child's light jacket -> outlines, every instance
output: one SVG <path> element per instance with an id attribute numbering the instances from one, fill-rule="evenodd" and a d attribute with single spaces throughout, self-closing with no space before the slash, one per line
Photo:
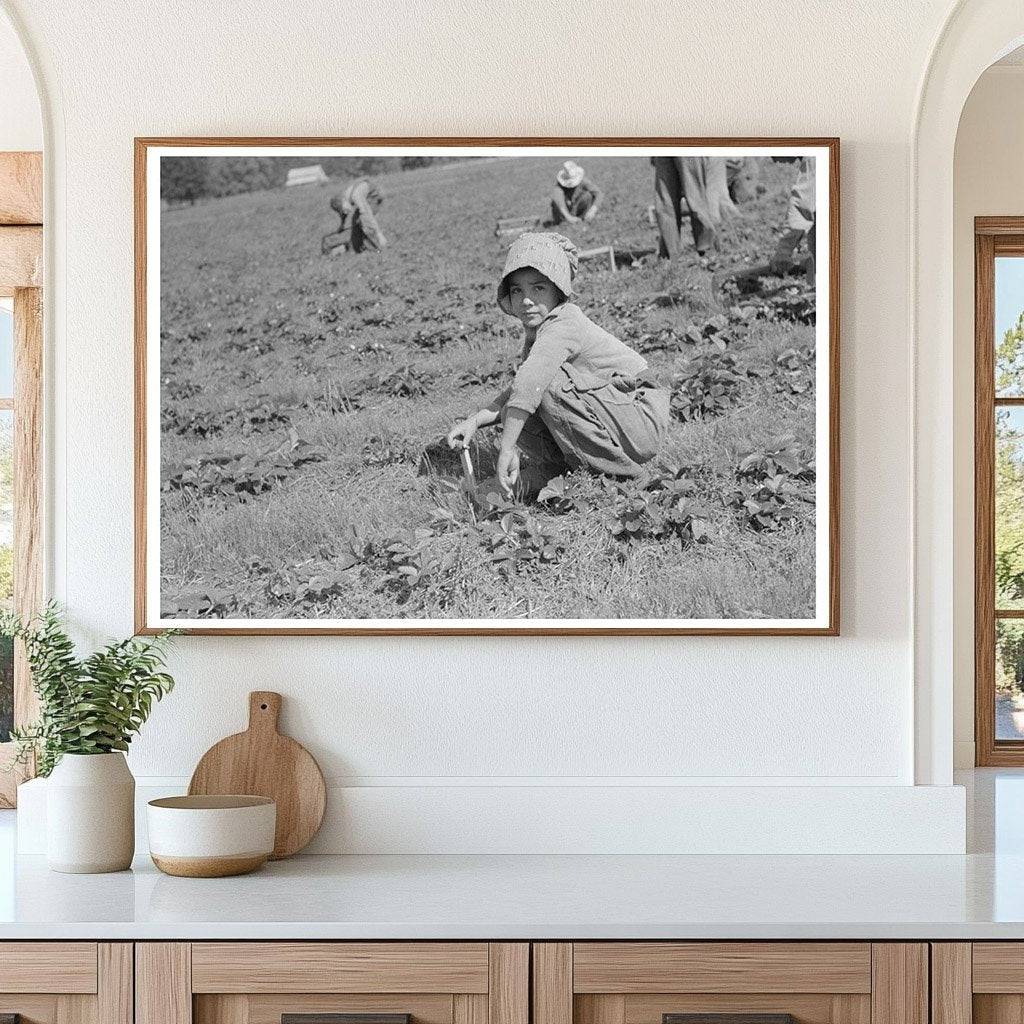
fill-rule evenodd
<path id="1" fill-rule="evenodd" d="M 570 364 L 572 378 L 578 390 L 587 391 L 604 386 L 615 377 L 638 378 L 647 370 L 648 364 L 642 356 L 588 318 L 576 304 L 563 303 L 550 312 L 538 327 L 533 344 L 523 349 L 524 360 L 515 375 L 511 387 L 497 399 L 496 404 L 534 413 L 562 365 Z"/>

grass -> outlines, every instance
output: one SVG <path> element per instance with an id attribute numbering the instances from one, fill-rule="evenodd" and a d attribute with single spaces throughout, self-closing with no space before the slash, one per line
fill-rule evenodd
<path id="1" fill-rule="evenodd" d="M 385 255 L 321 257 L 319 238 L 337 225 L 327 203 L 338 183 L 230 197 L 162 215 L 161 590 L 165 617 L 228 616 L 246 618 L 787 618 L 813 615 L 815 575 L 813 480 L 789 480 L 793 514 L 774 529 L 756 530 L 726 498 L 737 486 L 736 468 L 743 455 L 786 436 L 805 460 L 814 453 L 814 390 L 788 391 L 777 358 L 789 350 L 814 350 L 814 326 L 758 316 L 732 318 L 727 350 L 743 380 L 734 401 L 716 417 L 673 422 L 663 450 L 645 479 L 617 490 L 578 473 L 568 481 L 573 507 L 476 509 L 420 470 L 420 454 L 458 419 L 491 399 L 514 369 L 521 343 L 520 329 L 493 301 L 506 242 L 492 236 L 497 216 L 543 211 L 558 161 L 544 157 L 435 166 L 383 176 L 381 221 L 392 245 Z M 685 329 L 711 317 L 710 266 L 693 256 L 674 267 L 653 260 L 619 273 L 582 266 L 576 300 L 592 319 L 641 350 L 661 333 L 668 346 L 644 353 L 655 373 L 667 382 L 680 373 L 697 346 L 681 340 Z M 643 159 L 605 158 L 585 162 L 609 198 L 591 228 L 566 230 L 583 247 L 612 243 L 621 248 L 651 246 L 656 238 L 646 218 L 653 172 Z M 698 543 L 648 536 L 622 542 L 608 528 L 617 502 L 652 499 L 644 484 L 664 466 L 684 466 L 709 534 Z M 719 265 L 764 259 L 783 220 L 792 167 L 767 164 L 766 191 L 725 228 Z M 496 553 L 479 524 L 510 531 Z M 180 485 L 190 472 L 201 485 Z"/>

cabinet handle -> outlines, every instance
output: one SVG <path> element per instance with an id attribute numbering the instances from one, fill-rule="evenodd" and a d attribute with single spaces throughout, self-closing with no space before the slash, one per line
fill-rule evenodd
<path id="1" fill-rule="evenodd" d="M 411 1024 L 412 1015 L 407 1013 L 286 1013 L 281 1015 L 281 1024 Z M 0 1024 L 8 1023 L 0 1019 Z"/>
<path id="2" fill-rule="evenodd" d="M 792 1014 L 786 1013 L 664 1013 L 662 1017 L 662 1024 L 798 1024 Z"/>

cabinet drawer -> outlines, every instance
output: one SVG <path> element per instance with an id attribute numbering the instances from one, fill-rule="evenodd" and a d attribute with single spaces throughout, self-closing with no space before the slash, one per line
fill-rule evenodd
<path id="1" fill-rule="evenodd" d="M 588 942 L 584 943 L 538 943 L 533 946 L 533 1024 L 884 1024 L 928 1024 L 928 948 L 922 943 L 804 942 Z M 715 1014 L 715 1022 L 699 1019 Z"/>
<path id="2" fill-rule="evenodd" d="M 489 960 L 487 943 L 297 943 L 196 943 L 192 945 L 192 990 L 196 993 L 455 993 L 487 993 Z"/>
<path id="3" fill-rule="evenodd" d="M 23 1024 L 132 1024 L 133 976 L 133 952 L 131 943 L 50 942 L 0 942 L 0 1018 L 9 1015 L 18 1017 Z"/>
<path id="4" fill-rule="evenodd" d="M 661 992 L 756 993 L 802 992 L 807 993 L 871 993 L 871 946 L 866 943 L 579 943 L 574 945 L 573 982 L 575 993 L 657 993 Z"/>
<path id="5" fill-rule="evenodd" d="M 136 1024 L 281 1024 L 282 1016 L 319 1017 L 342 1014 L 369 1015 L 407 1015 L 409 1024 L 529 1024 L 529 946 L 525 943 L 449 942 L 202 942 L 198 943 L 139 943 L 136 947 Z"/>
<path id="6" fill-rule="evenodd" d="M 81 942 L 0 942 L 0 993 L 50 993 L 93 994 L 97 992 L 98 969 L 98 954 L 97 943 Z"/>
<path id="7" fill-rule="evenodd" d="M 972 953 L 972 969 L 973 989 L 974 993 L 1005 994 L 1024 994 L 1024 943 L 1014 942 L 992 942 L 988 943 L 974 943 Z"/>

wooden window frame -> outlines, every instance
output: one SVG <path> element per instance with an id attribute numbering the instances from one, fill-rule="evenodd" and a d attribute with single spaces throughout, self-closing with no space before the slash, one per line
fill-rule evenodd
<path id="1" fill-rule="evenodd" d="M 6 152 L 0 154 L 0 296 L 14 299 L 14 522 L 14 610 L 24 618 L 35 614 L 41 608 L 43 573 L 42 544 L 42 374 L 43 370 L 42 291 L 43 230 L 42 225 L 42 153 Z M 38 709 L 24 652 L 19 643 L 14 655 L 14 725 L 23 725 L 35 719 Z M 15 807 L 17 786 L 34 773 L 32 765 L 11 768 L 15 751 L 13 743 L 0 743 L 0 807 Z"/>

